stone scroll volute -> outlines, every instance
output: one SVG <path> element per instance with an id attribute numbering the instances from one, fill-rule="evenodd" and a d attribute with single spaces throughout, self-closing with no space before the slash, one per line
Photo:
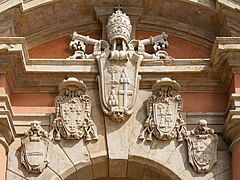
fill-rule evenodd
<path id="1" fill-rule="evenodd" d="M 189 161 L 195 171 L 199 173 L 206 173 L 210 171 L 213 166 L 217 161 L 217 149 L 218 137 L 215 133 L 214 135 L 214 130 L 208 127 L 207 125 L 207 121 L 205 120 L 199 120 L 197 127 L 192 130 L 187 134 L 186 139 L 188 147 L 188 151 Z"/>
<path id="2" fill-rule="evenodd" d="M 178 141 L 183 141 L 184 135 L 186 131 L 185 123 L 183 119 L 181 114 L 182 110 L 182 101 L 181 96 L 178 92 L 181 86 L 175 81 L 168 78 L 162 78 L 155 83 L 152 87 L 152 91 L 153 91 L 152 95 L 148 98 L 147 107 L 147 118 L 142 126 L 144 126 L 139 136 L 139 139 L 145 139 L 148 141 L 152 141 L 152 135 L 157 139 L 162 140 L 170 140 L 176 137 Z"/>
<path id="3" fill-rule="evenodd" d="M 99 140 L 95 129 L 95 125 L 91 117 L 91 102 L 90 98 L 86 93 L 86 87 L 84 83 L 75 78 L 71 77 L 61 83 L 58 87 L 59 91 L 59 95 L 55 99 L 55 105 L 56 117 L 52 124 L 53 128 L 52 132 L 54 135 L 56 140 L 60 140 L 62 136 L 65 139 L 85 139 L 86 141 L 95 140 Z"/>
<path id="4" fill-rule="evenodd" d="M 21 142 L 21 162 L 24 166 L 28 172 L 35 173 L 41 173 L 46 167 L 49 162 L 49 153 L 51 144 L 53 139 L 50 133 L 49 133 L 43 129 L 38 121 L 33 121 L 31 124 L 31 128 L 27 131 L 24 133 L 24 137 L 22 137 Z"/>

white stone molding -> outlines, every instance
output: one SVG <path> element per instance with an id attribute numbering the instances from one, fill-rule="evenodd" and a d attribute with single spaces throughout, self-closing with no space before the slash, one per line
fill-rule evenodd
<path id="1" fill-rule="evenodd" d="M 213 73 L 219 72 L 216 75 L 221 81 L 224 86 L 226 92 L 228 90 L 234 73 L 240 73 L 240 65 L 239 61 L 240 51 L 240 38 L 238 37 L 217 37 L 213 46 L 212 52 L 210 57 L 210 61 L 212 65 Z"/>
<path id="2" fill-rule="evenodd" d="M 6 74 L 9 81 L 9 85 L 11 92 L 15 93 L 30 92 L 28 93 L 37 92 L 58 92 L 56 87 L 62 82 L 62 78 L 68 73 L 73 73 L 75 77 L 82 79 L 88 88 L 97 88 L 96 76 L 99 72 L 98 65 L 92 54 L 92 58 L 90 59 L 76 59 L 73 61 L 69 61 L 69 59 L 29 59 L 25 38 L 19 37 L 9 37 L 7 38 L 0 38 L 0 44 L 8 44 L 6 45 L 18 44 L 12 48 L 8 49 L 8 52 L 4 51 L 0 53 L 1 61 L 0 70 L 7 73 Z M 158 79 L 164 77 L 163 74 L 171 75 L 177 77 L 174 79 L 181 83 L 181 90 L 186 92 L 188 91 L 192 92 L 193 91 L 204 92 L 208 91 L 213 92 L 224 92 L 228 86 L 222 86 L 222 83 L 215 77 L 220 75 L 216 74 L 216 72 L 221 69 L 217 67 L 213 70 L 209 59 L 201 59 L 173 59 L 171 66 L 163 66 L 162 60 L 150 59 L 143 59 L 140 65 L 139 72 L 141 79 L 140 88 L 150 88 L 157 78 Z M 103 47 L 107 46 L 106 41 L 100 41 Z M 44 82 L 44 86 L 40 86 L 42 82 Z M 181 72 L 181 76 L 176 76 Z M 168 62 L 167 58 L 164 62 Z M 51 78 L 47 77 L 51 74 Z"/>
<path id="3" fill-rule="evenodd" d="M 91 117 L 91 102 L 90 98 L 86 93 L 86 87 L 84 83 L 75 78 L 71 77 L 59 84 L 58 88 L 60 92 L 58 96 L 55 99 L 55 103 L 56 117 L 52 124 L 53 129 L 52 131 L 55 135 L 55 140 L 60 140 L 61 136 L 65 139 L 79 139 L 83 138 L 87 141 L 91 141 L 91 139 L 98 140 L 98 137 L 96 132 L 94 123 Z"/>
<path id="4" fill-rule="evenodd" d="M 186 126 L 181 114 L 182 110 L 182 101 L 181 96 L 178 92 L 181 86 L 175 81 L 168 78 L 162 78 L 155 83 L 152 88 L 153 94 L 148 99 L 147 119 L 145 120 L 143 129 L 140 134 L 138 138 L 142 140 L 146 138 L 146 140 L 151 141 L 153 135 L 156 139 L 163 140 L 170 140 L 176 137 L 179 142 L 183 141 L 184 135 L 186 132 Z"/>
<path id="5" fill-rule="evenodd" d="M 0 138 L 1 138 L 0 142 L 5 148 L 6 152 L 8 152 L 8 147 L 15 139 L 16 133 L 15 128 L 13 124 L 13 114 L 9 98 L 8 97 L 6 94 L 0 94 Z"/>
<path id="6" fill-rule="evenodd" d="M 25 132 L 25 134 L 23 138 L 22 136 L 21 143 L 21 162 L 24 166 L 28 172 L 35 173 L 41 173 L 46 167 L 49 162 L 49 153 L 51 144 L 53 139 L 51 135 L 41 127 L 40 122 L 36 121 L 33 121 L 29 130 Z"/>
<path id="7" fill-rule="evenodd" d="M 207 121 L 205 120 L 199 120 L 199 122 L 196 128 L 192 130 L 187 134 L 186 139 L 188 147 L 188 151 L 189 161 L 193 168 L 197 173 L 205 173 L 209 172 L 217 161 L 217 150 L 218 136 L 215 134 L 213 129 L 207 127 Z"/>

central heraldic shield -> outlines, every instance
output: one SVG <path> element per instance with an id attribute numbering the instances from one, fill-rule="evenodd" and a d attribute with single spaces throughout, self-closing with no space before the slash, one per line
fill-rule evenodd
<path id="1" fill-rule="evenodd" d="M 100 76 L 98 77 L 99 81 L 99 88 L 103 91 L 100 93 L 103 110 L 106 114 L 110 115 L 111 119 L 117 122 L 125 121 L 127 117 L 131 115 L 133 106 L 136 98 L 139 84 L 139 80 L 140 78 L 138 74 L 138 69 L 140 65 L 140 61 L 141 57 L 135 54 L 131 59 L 121 60 L 123 61 L 116 61 L 114 60 L 110 61 L 105 58 L 101 58 L 98 63 L 100 70 Z"/>

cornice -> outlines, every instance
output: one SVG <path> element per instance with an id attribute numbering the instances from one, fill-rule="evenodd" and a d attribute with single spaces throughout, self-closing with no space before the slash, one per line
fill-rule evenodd
<path id="1" fill-rule="evenodd" d="M 13 124 L 13 113 L 9 98 L 8 97 L 6 94 L 0 94 L 0 130 L 1 142 L 4 146 L 6 150 L 7 153 L 8 151 L 8 147 L 15 139 L 16 133 L 15 128 Z"/>
<path id="2" fill-rule="evenodd" d="M 212 52 L 210 57 L 210 61 L 212 65 L 213 71 L 217 75 L 218 73 L 218 76 L 225 88 L 225 91 L 227 91 L 233 76 L 233 74 L 238 73 L 240 73 L 240 58 L 239 60 L 240 54 L 240 38 L 238 37 L 217 37 L 213 46 Z"/>
<path id="3" fill-rule="evenodd" d="M 97 63 L 94 59 L 84 60 L 75 59 L 77 60 L 61 59 L 29 59 L 28 52 L 26 46 L 26 42 L 24 38 L 12 38 L 0 38 L 0 58 L 1 56 L 0 72 L 6 73 L 10 88 L 12 92 L 57 92 L 57 85 L 66 77 L 74 76 L 84 81 L 88 88 L 96 88 L 97 84 L 96 77 L 98 73 Z M 164 66 L 161 61 L 158 61 L 150 59 L 144 59 L 140 67 L 139 73 L 142 77 L 141 79 L 140 88 L 151 88 L 152 84 L 159 78 L 168 76 L 173 78 L 180 82 L 182 87 L 181 91 L 209 91 L 224 92 L 224 88 L 222 86 L 220 81 L 211 75 L 212 71 L 210 61 L 209 59 L 174 59 L 171 66 Z"/>
<path id="4" fill-rule="evenodd" d="M 229 100 L 229 102 L 227 110 L 227 116 L 223 129 L 223 134 L 224 140 L 225 138 L 227 142 L 231 143 L 233 142 L 240 137 L 239 131 L 240 129 L 240 94 L 232 94 Z"/>

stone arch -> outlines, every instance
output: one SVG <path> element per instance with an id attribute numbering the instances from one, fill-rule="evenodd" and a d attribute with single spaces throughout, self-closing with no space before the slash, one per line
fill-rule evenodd
<path id="1" fill-rule="evenodd" d="M 69 174 L 64 180 L 86 179 L 107 180 L 111 180 L 112 178 L 120 180 L 129 179 L 127 180 L 154 179 L 175 180 L 180 180 L 181 178 L 172 170 L 160 163 L 156 161 L 149 159 L 145 157 L 137 156 L 132 156 L 125 160 L 128 166 L 126 170 L 126 176 L 118 177 L 111 175 L 109 167 L 109 166 L 102 165 L 106 163 L 109 165 L 109 160 L 107 156 L 103 157 L 96 157 L 95 160 L 95 164 L 86 164 L 86 166 L 83 166 L 75 172 Z M 92 166 L 98 166 L 102 168 L 96 169 L 94 173 L 99 173 L 96 176 L 91 178 L 88 173 Z M 112 160 L 115 161 L 111 163 L 114 163 L 118 164 L 121 166 L 124 160 Z M 109 172 L 105 175 L 102 174 L 101 176 L 101 172 L 96 172 L 100 170 Z M 70 171 L 66 169 L 65 172 L 66 172 Z"/>

